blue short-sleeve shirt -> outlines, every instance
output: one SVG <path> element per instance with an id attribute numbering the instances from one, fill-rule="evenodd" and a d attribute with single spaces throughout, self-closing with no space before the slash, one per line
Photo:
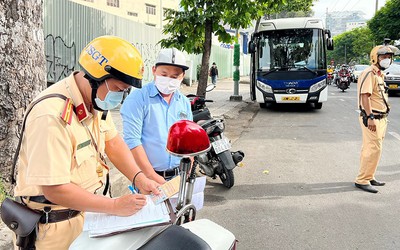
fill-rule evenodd
<path id="1" fill-rule="evenodd" d="M 140 89 L 133 90 L 125 100 L 120 110 L 123 122 L 123 137 L 129 148 L 132 149 L 140 145 L 142 145 L 146 153 L 151 164 L 156 171 L 164 171 L 178 166 L 180 162 L 180 158 L 169 154 L 166 150 L 166 145 L 169 128 L 177 121 L 182 120 L 193 120 L 189 99 L 178 91 L 180 90 L 175 91 L 169 105 L 160 94 L 153 81 L 145 85 Z"/>

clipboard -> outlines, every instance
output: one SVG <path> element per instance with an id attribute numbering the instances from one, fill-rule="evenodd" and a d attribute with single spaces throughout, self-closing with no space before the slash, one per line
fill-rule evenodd
<path id="1" fill-rule="evenodd" d="M 89 227 L 84 227 L 84 231 L 87 230 L 90 238 L 94 238 L 105 237 L 114 235 L 126 232 L 138 230 L 149 227 L 158 226 L 165 226 L 170 225 L 175 222 L 176 218 L 176 214 L 175 214 L 171 204 L 168 199 L 164 203 L 168 211 L 169 220 L 168 221 L 158 222 L 153 222 L 143 225 L 132 225 L 128 227 L 126 226 L 122 227 L 118 227 L 118 225 L 112 228 L 100 229 L 102 228 L 90 228 L 90 225 L 85 225 Z M 121 216 L 113 216 L 109 215 L 107 219 L 109 219 L 111 222 L 113 218 L 117 218 Z M 86 215 L 85 217 L 85 224 L 86 222 Z M 136 215 L 132 215 L 133 218 Z M 125 218 L 130 218 L 128 217 L 122 217 Z M 95 214 L 97 213 L 93 213 L 91 214 Z M 151 199 L 150 202 L 152 202 Z"/>

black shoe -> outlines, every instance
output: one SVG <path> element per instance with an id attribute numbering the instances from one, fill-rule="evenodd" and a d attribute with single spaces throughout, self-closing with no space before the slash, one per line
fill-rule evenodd
<path id="1" fill-rule="evenodd" d="M 364 191 L 373 193 L 377 193 L 379 191 L 375 189 L 372 186 L 367 184 L 365 185 L 355 183 L 355 187 L 362 189 Z"/>
<path id="2" fill-rule="evenodd" d="M 371 180 L 370 183 L 372 186 L 383 186 L 387 183 L 383 182 L 380 182 L 376 180 Z"/>

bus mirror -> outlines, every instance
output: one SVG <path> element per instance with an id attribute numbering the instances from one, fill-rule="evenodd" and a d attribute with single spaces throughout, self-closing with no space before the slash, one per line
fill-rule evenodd
<path id="1" fill-rule="evenodd" d="M 328 36 L 328 38 L 331 38 L 331 34 L 330 30 L 326 29 L 325 30 L 325 34 L 329 35 Z"/>
<path id="2" fill-rule="evenodd" d="M 334 48 L 333 39 L 331 38 L 327 38 L 327 50 L 333 50 Z"/>
<path id="3" fill-rule="evenodd" d="M 250 41 L 248 47 L 249 53 L 255 53 L 256 51 L 256 47 L 254 42 L 252 41 Z"/>

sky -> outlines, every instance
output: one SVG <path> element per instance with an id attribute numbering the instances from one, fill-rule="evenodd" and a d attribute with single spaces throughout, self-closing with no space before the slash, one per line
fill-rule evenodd
<path id="1" fill-rule="evenodd" d="M 315 14 L 314 15 L 315 17 L 324 18 L 326 13 L 326 8 L 328 8 L 328 12 L 335 11 L 355 11 L 359 10 L 365 13 L 364 17 L 368 20 L 372 18 L 375 12 L 376 0 L 314 0 L 313 6 L 312 8 Z M 387 0 L 378 0 L 378 11 L 385 4 Z"/>

